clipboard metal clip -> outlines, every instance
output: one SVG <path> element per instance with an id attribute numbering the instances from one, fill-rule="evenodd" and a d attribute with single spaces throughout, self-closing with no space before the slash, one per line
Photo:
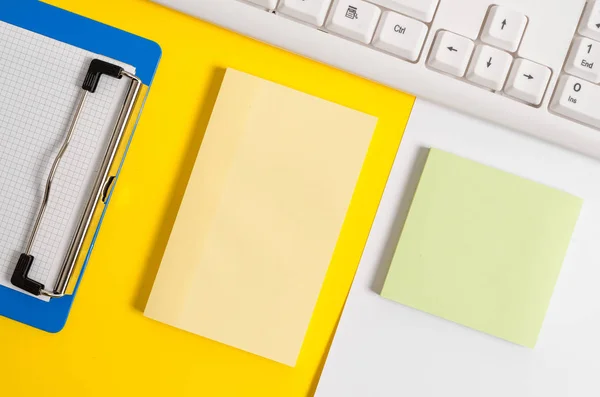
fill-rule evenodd
<path id="1" fill-rule="evenodd" d="M 37 296 L 41 295 L 56 298 L 64 296 L 71 277 L 87 231 L 90 225 L 95 210 L 107 180 L 109 170 L 114 160 L 116 152 L 132 112 L 142 84 L 140 79 L 119 66 L 94 58 L 91 62 L 82 86 L 82 91 L 64 141 L 53 163 L 46 182 L 43 198 L 39 209 L 24 253 L 21 254 L 11 279 L 13 285 L 25 291 Z M 44 215 L 50 196 L 53 180 L 62 158 L 68 148 L 89 95 L 95 93 L 102 75 L 118 79 L 125 77 L 131 80 L 130 85 L 96 179 L 82 217 L 72 238 L 57 280 L 53 290 L 47 290 L 43 284 L 28 277 L 28 275 L 34 261 L 34 257 L 31 252 Z"/>

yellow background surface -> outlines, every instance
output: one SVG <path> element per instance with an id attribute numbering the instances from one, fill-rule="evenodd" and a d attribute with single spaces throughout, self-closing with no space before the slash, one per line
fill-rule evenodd
<path id="1" fill-rule="evenodd" d="M 50 0 L 52 4 L 154 40 L 162 46 L 163 58 L 93 254 L 66 327 L 60 334 L 52 335 L 0 317 L 0 396 L 29 396 L 40 393 L 67 396 L 120 396 L 124 395 L 302 397 L 312 395 L 377 207 L 414 100 L 409 96 L 226 31 L 143 0 Z M 232 67 L 379 117 L 378 126 L 296 367 L 290 368 L 147 319 L 142 314 L 183 193 L 226 67 Z"/>

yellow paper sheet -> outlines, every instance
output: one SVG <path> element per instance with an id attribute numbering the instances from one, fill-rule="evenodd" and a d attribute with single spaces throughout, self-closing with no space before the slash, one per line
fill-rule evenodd
<path id="1" fill-rule="evenodd" d="M 171 325 L 291 366 L 295 364 L 348 208 L 376 123 L 375 118 L 234 70 L 228 69 L 145 311 L 146 316 Z"/>

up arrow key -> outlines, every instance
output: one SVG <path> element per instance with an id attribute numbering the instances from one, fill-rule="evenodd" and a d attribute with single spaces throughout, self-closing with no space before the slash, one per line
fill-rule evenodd
<path id="1" fill-rule="evenodd" d="M 489 13 L 481 33 L 481 41 L 487 44 L 492 45 L 508 52 L 516 52 L 520 44 L 528 20 L 526 16 L 520 12 L 508 8 L 503 6 L 492 6 Z"/>
<path id="2" fill-rule="evenodd" d="M 452 46 L 448 46 L 450 47 L 447 47 L 449 51 L 454 52 L 455 52 L 459 51 Z"/>

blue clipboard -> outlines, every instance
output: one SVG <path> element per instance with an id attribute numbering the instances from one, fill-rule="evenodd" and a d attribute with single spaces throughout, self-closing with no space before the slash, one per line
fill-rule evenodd
<path id="1" fill-rule="evenodd" d="M 161 50 L 158 44 L 143 38 L 38 1 L 30 0 L 1 1 L 0 8 L 0 20 L 68 44 L 132 65 L 136 68 L 136 74 L 145 86 L 150 87 L 161 57 Z M 65 325 L 77 292 L 110 200 L 109 195 L 93 235 L 93 239 L 88 251 L 73 294 L 45 302 L 20 292 L 0 286 L 0 315 L 4 316 L 42 330 L 53 333 L 59 332 Z M 124 155 L 119 166 L 117 178 L 124 160 Z M 145 101 L 146 97 L 139 100 Z"/>

